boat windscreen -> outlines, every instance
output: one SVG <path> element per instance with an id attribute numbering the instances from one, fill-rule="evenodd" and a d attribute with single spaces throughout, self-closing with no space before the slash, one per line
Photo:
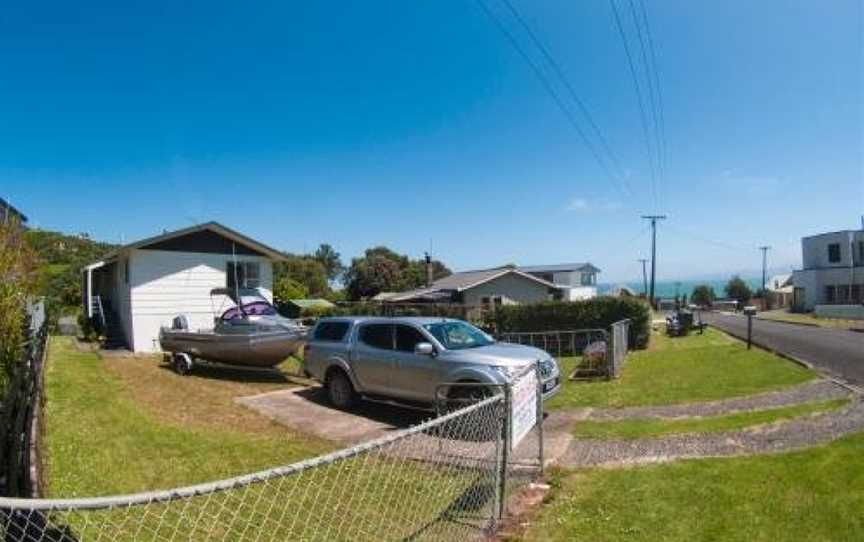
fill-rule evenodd
<path id="1" fill-rule="evenodd" d="M 278 314 L 275 308 L 265 300 L 256 300 L 251 302 L 242 304 L 243 312 L 236 306 L 229 309 L 224 312 L 221 317 L 221 320 L 226 321 L 233 320 L 239 318 L 243 318 L 244 314 L 248 316 L 274 316 Z"/>

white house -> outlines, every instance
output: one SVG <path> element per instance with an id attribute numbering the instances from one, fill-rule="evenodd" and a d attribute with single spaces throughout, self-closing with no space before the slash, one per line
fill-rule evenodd
<path id="1" fill-rule="evenodd" d="M 779 274 L 771 277 L 763 287 L 770 294 L 771 304 L 773 308 L 789 307 L 791 305 L 794 291 L 792 274 Z"/>
<path id="2" fill-rule="evenodd" d="M 137 352 L 159 352 L 158 336 L 160 327 L 170 325 L 173 318 L 180 314 L 186 315 L 191 329 L 213 327 L 215 312 L 233 307 L 233 302 L 221 295 L 211 299 L 210 292 L 213 288 L 233 287 L 236 279 L 241 287 L 258 288 L 265 297 L 272 301 L 273 262 L 285 259 L 280 252 L 215 222 L 209 222 L 124 245 L 82 270 L 84 310 L 89 318 L 104 319 L 109 341 Z"/>
<path id="3" fill-rule="evenodd" d="M 816 309 L 820 306 L 837 305 L 861 305 L 864 301 L 864 230 L 847 230 L 838 232 L 826 233 L 803 238 L 802 243 L 803 269 L 793 272 L 794 291 L 793 296 L 793 307 L 798 310 L 809 311 Z"/>
<path id="4" fill-rule="evenodd" d="M 565 264 L 527 266 L 517 267 L 520 271 L 525 272 L 552 283 L 562 292 L 562 299 L 566 301 L 572 301 L 590 299 L 597 296 L 597 275 L 601 270 L 589 263 L 569 263 Z"/>

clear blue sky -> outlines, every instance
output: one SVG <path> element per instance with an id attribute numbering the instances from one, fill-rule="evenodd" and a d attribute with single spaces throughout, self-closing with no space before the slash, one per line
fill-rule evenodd
<path id="1" fill-rule="evenodd" d="M 760 267 L 759 244 L 773 244 L 772 267 L 800 266 L 800 236 L 857 226 L 864 211 L 864 20 L 861 1 L 646 1 L 659 65 L 668 166 L 659 183 L 657 209 L 650 198 L 649 168 L 634 87 L 609 3 L 513 0 L 567 74 L 624 168 L 634 196 L 626 197 L 610 182 L 522 58 L 473 0 L 357 2 L 19 2 L 5 5 L 0 21 L 0 191 L 41 227 L 126 241 L 195 222 L 218 220 L 282 249 L 299 252 L 328 241 L 348 258 L 377 243 L 419 257 L 432 240 L 433 253 L 456 270 L 512 262 L 532 264 L 590 260 L 605 271 L 601 280 L 616 281 L 640 277 L 637 259 L 650 253 L 640 214 L 658 209 L 671 215 L 660 231 L 659 278 L 676 278 Z M 618 2 L 637 62 L 639 50 L 626 2 Z M 486 0 L 510 28 L 519 29 L 499 0 Z M 516 37 L 538 59 L 525 33 Z"/>

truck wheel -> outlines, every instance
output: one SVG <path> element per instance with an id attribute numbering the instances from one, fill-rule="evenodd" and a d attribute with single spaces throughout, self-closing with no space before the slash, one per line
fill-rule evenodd
<path id="1" fill-rule="evenodd" d="M 334 370 L 326 381 L 326 387 L 329 401 L 336 407 L 340 409 L 348 409 L 353 406 L 356 401 L 356 394 L 350 381 L 346 374 L 340 370 Z"/>
<path id="2" fill-rule="evenodd" d="M 192 363 L 191 359 L 187 355 L 181 354 L 174 354 L 173 359 L 173 367 L 176 373 L 182 376 L 186 376 L 190 374 L 192 370 Z"/>

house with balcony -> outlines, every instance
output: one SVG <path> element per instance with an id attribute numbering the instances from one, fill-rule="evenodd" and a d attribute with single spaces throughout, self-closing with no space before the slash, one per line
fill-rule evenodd
<path id="1" fill-rule="evenodd" d="M 561 299 L 568 301 L 586 300 L 597 296 L 597 276 L 601 270 L 590 263 L 566 263 L 562 264 L 523 266 L 517 267 L 520 271 L 532 275 L 552 284 L 561 291 Z"/>
<path id="2" fill-rule="evenodd" d="M 792 305 L 795 310 L 822 313 L 855 318 L 859 313 L 864 319 L 864 247 L 864 230 L 845 230 L 806 237 L 802 238 L 802 269 L 793 272 L 793 296 Z M 839 309 L 847 305 L 850 309 Z"/>

